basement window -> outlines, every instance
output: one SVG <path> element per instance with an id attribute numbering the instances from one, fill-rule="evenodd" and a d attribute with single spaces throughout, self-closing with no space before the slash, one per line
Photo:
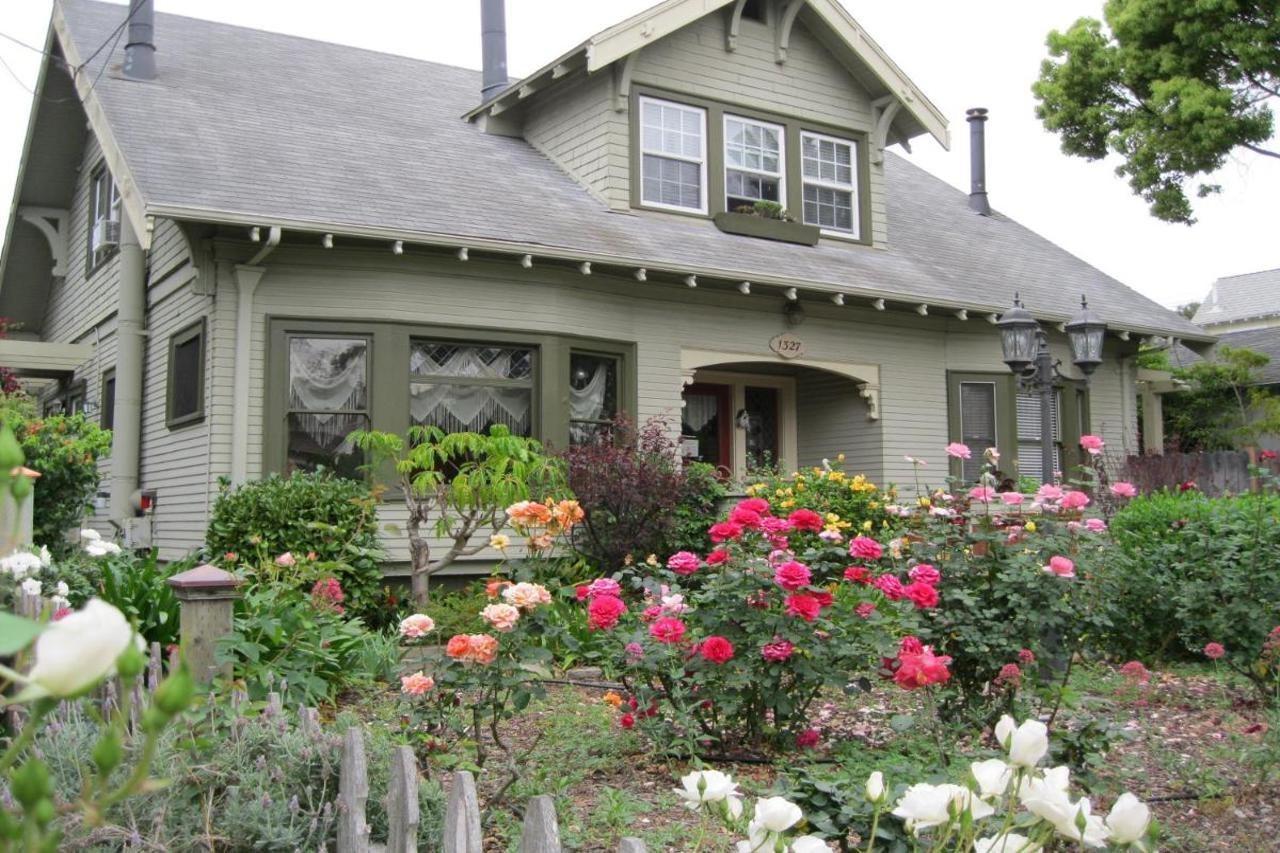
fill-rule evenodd
<path id="1" fill-rule="evenodd" d="M 641 198 L 644 205 L 660 208 L 706 213 L 706 113 L 702 109 L 646 97 L 639 99 L 641 116 L 640 138 Z"/>
<path id="2" fill-rule="evenodd" d="M 171 429 L 202 421 L 204 414 L 204 386 L 205 326 L 203 319 L 171 336 L 169 340 L 169 350 L 166 419 L 166 426 Z"/>

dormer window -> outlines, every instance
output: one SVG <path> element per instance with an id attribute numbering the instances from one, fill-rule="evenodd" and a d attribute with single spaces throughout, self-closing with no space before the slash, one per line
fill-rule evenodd
<path id="1" fill-rule="evenodd" d="M 758 200 L 785 205 L 784 180 L 785 159 L 784 154 L 784 128 L 777 125 L 730 115 L 724 116 L 726 210 L 731 211 L 753 207 Z"/>
<path id="2" fill-rule="evenodd" d="M 648 206 L 702 213 L 706 213 L 706 112 L 699 108 L 645 97 L 640 99 L 641 126 L 640 130 L 642 203 Z"/>
<path id="3" fill-rule="evenodd" d="M 803 190 L 803 221 L 807 224 L 819 226 L 825 231 L 843 234 L 857 234 L 860 227 L 856 194 L 856 144 L 852 141 L 806 132 L 801 135 Z"/>

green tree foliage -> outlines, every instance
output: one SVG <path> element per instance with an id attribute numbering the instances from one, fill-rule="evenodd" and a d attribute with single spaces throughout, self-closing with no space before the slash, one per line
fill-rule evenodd
<path id="1" fill-rule="evenodd" d="M 1164 412 L 1166 435 L 1183 452 L 1226 450 L 1253 443 L 1263 434 L 1280 432 L 1280 398 L 1258 384 L 1260 369 L 1269 363 L 1269 357 L 1253 350 L 1220 345 L 1215 352 L 1215 359 L 1172 371 L 1175 378 L 1187 383 L 1188 389 L 1182 393 L 1164 395 Z"/>
<path id="2" fill-rule="evenodd" d="M 391 464 L 408 509 L 407 532 L 410 548 L 412 593 L 417 604 L 426 605 L 429 595 L 429 577 L 459 558 L 480 552 L 489 542 L 471 543 L 480 532 L 497 533 L 506 523 L 505 509 L 514 503 L 564 490 L 563 465 L 544 454 L 537 440 L 512 435 L 504 425 L 493 425 L 487 434 L 471 432 L 446 433 L 435 426 L 410 428 L 407 438 L 381 431 L 356 431 L 350 438 L 369 455 L 375 475 Z M 424 527 L 433 523 L 435 535 L 445 539 L 449 545 L 432 560 L 430 542 Z"/>
<path id="3" fill-rule="evenodd" d="M 1280 159 L 1280 153 L 1262 147 L 1273 134 L 1273 115 L 1267 101 L 1280 95 L 1280 18 L 1275 0 L 1108 0 L 1104 8 L 1105 23 L 1091 18 L 1078 19 L 1067 31 L 1052 31 L 1046 40 L 1051 58 L 1044 61 L 1033 90 L 1038 100 L 1037 113 L 1048 129 L 1060 135 L 1065 153 L 1096 161 L 1114 153 L 1125 160 L 1117 169 L 1160 220 L 1191 224 L 1194 220 L 1185 188 L 1191 179 L 1217 171 L 1237 147 Z M 1215 184 L 1200 184 L 1196 190 L 1201 197 L 1221 190 Z"/>
<path id="4" fill-rule="evenodd" d="M 41 473 L 35 489 L 33 541 L 47 545 L 56 557 L 66 556 L 73 548 L 66 535 L 67 531 L 77 527 L 88 509 L 100 483 L 99 459 L 110 452 L 111 433 L 83 415 L 36 417 L 34 402 L 23 393 L 0 395 L 0 423 L 12 429 L 21 445 L 26 466 Z"/>

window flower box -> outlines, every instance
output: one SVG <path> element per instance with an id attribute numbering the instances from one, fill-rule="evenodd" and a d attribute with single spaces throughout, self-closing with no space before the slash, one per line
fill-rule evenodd
<path id="1" fill-rule="evenodd" d="M 714 215 L 713 220 L 717 228 L 723 232 L 732 234 L 811 246 L 819 243 L 820 233 L 819 227 L 791 221 L 767 218 L 751 214 L 731 212 L 721 212 Z"/>

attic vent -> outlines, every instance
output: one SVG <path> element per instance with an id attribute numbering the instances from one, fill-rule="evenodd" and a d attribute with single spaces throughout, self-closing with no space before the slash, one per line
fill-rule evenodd
<path id="1" fill-rule="evenodd" d="M 742 19 L 751 20 L 761 23 L 766 23 L 766 0 L 746 0 L 741 15 Z"/>

